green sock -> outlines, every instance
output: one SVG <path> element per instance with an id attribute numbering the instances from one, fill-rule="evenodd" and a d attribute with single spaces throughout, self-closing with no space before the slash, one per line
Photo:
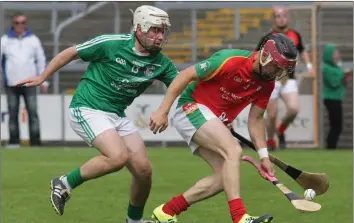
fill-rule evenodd
<path id="1" fill-rule="evenodd" d="M 74 170 L 67 175 L 67 181 L 69 185 L 71 188 L 72 189 L 73 189 L 82 184 L 84 181 L 81 176 L 80 172 L 80 168 L 78 168 Z"/>
<path id="2" fill-rule="evenodd" d="M 130 202 L 129 201 L 128 212 L 128 217 L 133 220 L 138 220 L 142 219 L 144 210 L 144 206 L 136 207 L 137 206 L 132 206 Z"/>

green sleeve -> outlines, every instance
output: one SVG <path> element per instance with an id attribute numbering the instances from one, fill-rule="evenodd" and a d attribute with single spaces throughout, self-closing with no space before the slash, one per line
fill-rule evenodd
<path id="1" fill-rule="evenodd" d="M 199 62 L 195 64 L 195 67 L 198 77 L 202 80 L 207 78 L 219 68 L 222 64 L 225 59 L 222 53 L 219 51 L 207 59 Z"/>
<path id="2" fill-rule="evenodd" d="M 163 75 L 159 76 L 157 79 L 163 82 L 166 86 L 166 87 L 170 87 L 169 86 L 176 76 L 177 76 L 178 72 L 177 68 L 176 68 L 175 64 L 172 63 L 172 61 L 168 60 L 169 62 L 167 66 L 167 68 Z"/>
<path id="3" fill-rule="evenodd" d="M 82 60 L 86 62 L 90 61 L 91 62 L 98 61 L 104 58 L 105 58 L 107 50 L 108 49 L 110 48 L 110 43 L 116 39 L 113 38 L 108 35 L 103 35 L 92 39 L 80 44 L 76 45 L 76 48 L 79 56 Z"/>
<path id="4" fill-rule="evenodd" d="M 337 88 L 343 85 L 344 77 L 345 75 L 343 71 L 339 68 L 325 64 L 324 63 L 323 72 L 324 84 L 329 87 L 332 88 Z"/>

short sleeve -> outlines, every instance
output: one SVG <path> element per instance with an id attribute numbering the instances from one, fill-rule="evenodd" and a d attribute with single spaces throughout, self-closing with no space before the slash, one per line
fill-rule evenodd
<path id="1" fill-rule="evenodd" d="M 76 49 L 78 54 L 82 60 L 86 62 L 91 61 L 98 61 L 101 59 L 105 58 L 107 50 L 109 47 L 110 42 L 115 40 L 116 39 L 105 36 L 100 36 L 93 39 L 87 41 L 83 43 L 76 45 Z"/>
<path id="2" fill-rule="evenodd" d="M 169 59 L 169 62 L 167 66 L 166 71 L 162 75 L 158 77 L 158 80 L 162 81 L 166 86 L 166 87 L 170 87 L 169 86 L 177 75 L 178 73 L 178 71 L 174 63 L 172 63 Z"/>
<path id="3" fill-rule="evenodd" d="M 217 70 L 222 64 L 225 58 L 219 53 L 221 52 L 218 52 L 214 54 L 209 58 L 207 59 L 202 61 L 195 64 L 195 68 L 198 76 L 201 80 L 207 79 L 211 74 L 217 71 Z"/>
<path id="4" fill-rule="evenodd" d="M 260 94 L 261 96 L 252 103 L 263 109 L 266 109 L 272 92 L 274 89 L 274 82 L 273 80 L 272 84 L 267 85 L 262 89 L 261 90 Z"/>

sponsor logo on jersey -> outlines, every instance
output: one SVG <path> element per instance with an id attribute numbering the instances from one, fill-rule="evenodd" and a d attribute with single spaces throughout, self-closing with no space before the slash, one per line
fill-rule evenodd
<path id="1" fill-rule="evenodd" d="M 153 76 L 155 69 L 155 67 L 153 66 L 148 66 L 145 68 L 144 75 L 149 77 Z"/>
<path id="2" fill-rule="evenodd" d="M 194 103 L 189 103 L 182 106 L 183 111 L 188 115 L 192 113 L 196 110 L 198 109 L 198 105 L 197 104 L 193 102 Z"/>
<path id="3" fill-rule="evenodd" d="M 255 81 L 253 80 L 246 80 L 246 85 L 245 85 L 242 87 L 246 90 L 251 86 L 249 85 L 254 85 L 255 83 Z"/>
<path id="4" fill-rule="evenodd" d="M 140 67 L 144 67 L 144 64 L 141 62 L 135 61 L 131 62 L 136 66 Z"/>
<path id="5" fill-rule="evenodd" d="M 242 78 L 238 76 L 236 76 L 232 79 L 235 79 L 233 80 L 239 83 L 242 83 Z"/>
<path id="6" fill-rule="evenodd" d="M 116 57 L 116 62 L 122 65 L 126 66 L 126 60 L 118 57 L 117 59 Z"/>
<path id="7" fill-rule="evenodd" d="M 206 71 L 210 65 L 211 64 L 207 61 L 204 62 L 199 65 L 201 70 L 203 70 L 205 73 Z"/>

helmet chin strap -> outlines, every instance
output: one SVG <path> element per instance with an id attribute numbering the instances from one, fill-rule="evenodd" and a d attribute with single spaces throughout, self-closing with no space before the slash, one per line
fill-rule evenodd
<path id="1" fill-rule="evenodd" d="M 163 49 L 159 47 L 147 47 L 145 43 L 146 43 L 146 40 L 144 44 L 137 36 L 136 37 L 136 33 L 135 36 L 141 46 L 151 54 L 154 55 L 158 53 Z M 145 36 L 143 38 L 153 41 L 155 40 L 150 38 L 149 38 Z"/>
<path id="2" fill-rule="evenodd" d="M 267 77 L 271 76 L 267 74 L 262 72 L 262 71 L 263 66 L 265 66 L 270 63 L 273 59 L 269 53 L 265 61 L 262 61 L 262 58 L 264 53 L 264 49 L 263 48 L 260 52 L 259 67 L 259 72 L 255 72 L 256 76 L 258 76 L 261 80 L 266 81 L 270 81 L 276 79 L 274 78 L 265 78 Z"/>
<path id="3" fill-rule="evenodd" d="M 259 68 L 259 71 L 258 72 L 254 71 L 253 72 L 253 73 L 256 77 L 257 78 L 263 81 L 270 81 L 265 78 L 264 79 L 264 75 L 262 75 L 262 67 L 261 63 L 258 64 Z"/>

